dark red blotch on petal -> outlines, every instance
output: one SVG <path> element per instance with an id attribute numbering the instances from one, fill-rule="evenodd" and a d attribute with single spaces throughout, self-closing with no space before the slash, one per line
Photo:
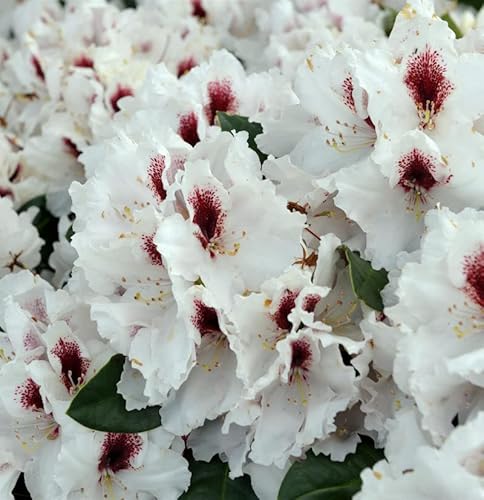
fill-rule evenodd
<path id="1" fill-rule="evenodd" d="M 199 18 L 204 18 L 208 15 L 202 5 L 202 1 L 200 0 L 192 0 L 192 15 Z"/>
<path id="2" fill-rule="evenodd" d="M 111 97 L 110 100 L 111 106 L 114 112 L 116 112 L 120 111 L 120 109 L 118 103 L 119 100 L 125 97 L 134 95 L 134 93 L 132 89 L 126 86 L 118 85 L 115 92 L 114 93 Z"/>
<path id="3" fill-rule="evenodd" d="M 291 343 L 292 354 L 290 372 L 290 381 L 292 381 L 296 372 L 300 373 L 304 377 L 306 372 L 309 370 L 312 359 L 312 355 L 311 346 L 309 342 L 305 339 L 299 339 Z"/>
<path id="4" fill-rule="evenodd" d="M 155 197 L 160 203 L 165 200 L 167 194 L 163 184 L 162 175 L 165 168 L 165 157 L 159 154 L 151 158 L 149 167 L 148 168 L 149 186 Z"/>
<path id="5" fill-rule="evenodd" d="M 31 60 L 34 67 L 35 72 L 38 78 L 44 82 L 45 82 L 45 75 L 42 67 L 39 60 L 36 56 L 32 56 Z"/>
<path id="6" fill-rule="evenodd" d="M 194 301 L 194 312 L 191 317 L 191 321 L 193 325 L 200 333 L 202 337 L 208 334 L 222 334 L 217 313 L 215 309 L 204 304 L 199 298 Z"/>
<path id="7" fill-rule="evenodd" d="M 304 297 L 302 309 L 307 312 L 314 312 L 315 309 L 321 298 L 319 295 L 315 294 L 310 294 Z"/>
<path id="8" fill-rule="evenodd" d="M 471 256 L 467 256 L 464 260 L 464 271 L 466 278 L 466 284 L 464 289 L 467 294 L 475 303 L 484 308 L 484 246 L 481 246 L 479 250 Z"/>
<path id="9" fill-rule="evenodd" d="M 184 141 L 193 146 L 195 146 L 200 140 L 198 133 L 197 127 L 198 123 L 198 118 L 194 112 L 190 112 L 181 116 L 179 122 L 179 126 L 178 133 Z"/>
<path id="10" fill-rule="evenodd" d="M 22 407 L 27 410 L 38 411 L 44 409 L 42 398 L 40 392 L 40 387 L 32 378 L 28 378 L 25 382 L 17 387 L 15 391 L 15 395 L 19 402 Z"/>
<path id="11" fill-rule="evenodd" d="M 298 289 L 297 291 L 285 290 L 279 302 L 278 307 L 274 314 L 271 316 L 273 320 L 280 329 L 287 330 L 291 330 L 292 326 L 291 322 L 289 321 L 288 316 L 291 312 L 295 306 L 295 301 L 299 293 Z"/>
<path id="12" fill-rule="evenodd" d="M 231 82 L 227 78 L 222 80 L 209 82 L 207 87 L 208 97 L 208 103 L 205 107 L 205 114 L 210 125 L 213 125 L 217 111 L 234 113 L 237 109 L 237 100 L 235 95 L 233 92 Z"/>
<path id="13" fill-rule="evenodd" d="M 432 156 L 428 155 L 417 149 L 414 149 L 401 157 L 398 163 L 400 177 L 398 184 L 407 192 L 414 190 L 422 191 L 420 190 L 430 191 L 438 182 L 433 175 L 435 171 L 435 160 Z"/>
<path id="14" fill-rule="evenodd" d="M 73 65 L 77 67 L 90 68 L 94 68 L 94 61 L 86 55 L 83 54 L 74 59 L 73 64 Z"/>
<path id="15" fill-rule="evenodd" d="M 136 434 L 112 433 L 107 433 L 101 446 L 101 454 L 98 461 L 98 472 L 105 472 L 110 471 L 117 474 L 118 471 L 132 468 L 131 461 L 136 458 L 142 449 L 143 441 L 140 435 Z"/>
<path id="16" fill-rule="evenodd" d="M 153 265 L 161 266 L 163 265 L 161 253 L 158 250 L 154 241 L 154 234 L 149 235 L 143 235 L 142 238 L 141 248 L 144 250 Z"/>
<path id="17" fill-rule="evenodd" d="M 450 94 L 455 86 L 446 78 L 446 67 L 441 55 L 436 51 L 427 46 L 423 51 L 416 54 L 408 60 L 407 70 L 404 78 L 404 82 L 412 99 L 420 110 L 428 110 L 432 114 L 436 114 L 441 110 L 446 99 Z"/>
<path id="18" fill-rule="evenodd" d="M 72 140 L 67 137 L 63 137 L 62 140 L 64 147 L 66 152 L 72 156 L 77 159 L 81 153 L 78 149 L 76 145 Z"/>
<path id="19" fill-rule="evenodd" d="M 223 229 L 225 217 L 226 215 L 222 208 L 222 204 L 220 199 L 217 195 L 214 188 L 210 187 L 196 187 L 188 197 L 188 201 L 192 207 L 194 212 L 193 219 L 193 223 L 199 227 L 200 232 L 196 235 L 205 250 L 213 240 L 221 236 Z"/>
<path id="20" fill-rule="evenodd" d="M 198 65 L 195 59 L 191 56 L 190 57 L 183 59 L 178 65 L 177 70 L 177 74 L 178 78 L 179 78 L 188 72 L 194 67 Z"/>
<path id="21" fill-rule="evenodd" d="M 60 338 L 51 350 L 51 354 L 55 356 L 59 359 L 61 366 L 61 379 L 66 388 L 70 390 L 79 384 L 83 382 L 90 364 L 89 360 L 83 357 L 79 346 L 76 340 Z"/>

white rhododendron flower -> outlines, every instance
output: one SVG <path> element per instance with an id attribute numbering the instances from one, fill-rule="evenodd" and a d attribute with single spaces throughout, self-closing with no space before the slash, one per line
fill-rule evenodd
<path id="1" fill-rule="evenodd" d="M 29 496 L 33 500 L 175 500 L 183 496 L 258 498 L 272 500 L 332 493 L 348 499 L 484 499 L 482 426 L 484 415 L 484 100 L 484 1 L 480 0 L 48 0 L 3 1 L 0 14 L 0 500 Z"/>
<path id="2" fill-rule="evenodd" d="M 37 211 L 33 208 L 18 215 L 13 209 L 11 201 L 8 197 L 0 198 L 0 216 L 2 227 L 2 241 L 0 248 L 0 277 L 24 269 L 31 269 L 36 267 L 40 261 L 40 250 L 44 242 L 39 236 L 37 229 L 32 223 Z"/>

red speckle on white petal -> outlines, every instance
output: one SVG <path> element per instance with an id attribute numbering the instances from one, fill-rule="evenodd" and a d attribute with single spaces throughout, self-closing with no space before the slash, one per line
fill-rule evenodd
<path id="1" fill-rule="evenodd" d="M 416 106 L 420 121 L 420 127 L 432 129 L 435 125 L 435 116 L 441 111 L 446 100 L 455 87 L 445 75 L 447 70 L 446 66 L 441 55 L 436 51 L 427 46 L 423 51 L 419 52 L 409 59 L 407 66 L 407 70 L 404 78 L 404 82 L 407 87 L 408 91 Z"/>
<path id="2" fill-rule="evenodd" d="M 210 125 L 213 125 L 217 111 L 224 112 L 233 113 L 237 111 L 237 107 L 238 105 L 236 97 L 233 91 L 231 82 L 227 79 L 222 79 L 224 80 L 210 82 L 207 87 L 208 99 L 208 103 L 205 107 L 205 114 Z"/>
<path id="3" fill-rule="evenodd" d="M 51 354 L 57 357 L 61 365 L 61 378 L 62 382 L 69 391 L 84 381 L 87 371 L 90 365 L 90 361 L 82 356 L 81 350 L 76 340 L 60 338 L 51 350 Z"/>
<path id="4" fill-rule="evenodd" d="M 222 207 L 221 201 L 213 187 L 196 187 L 190 194 L 188 198 L 188 202 L 192 207 L 194 212 L 193 219 L 193 223 L 198 226 L 199 231 L 195 234 L 204 249 L 210 249 L 211 257 L 215 257 L 215 252 L 210 248 L 210 244 L 222 235 L 224 228 L 224 223 L 226 215 Z"/>
<path id="5" fill-rule="evenodd" d="M 142 238 L 141 248 L 144 250 L 153 265 L 163 266 L 162 257 L 158 250 L 154 241 L 155 233 L 148 235 L 143 235 Z"/>
<path id="6" fill-rule="evenodd" d="M 26 410 L 37 411 L 43 411 L 44 409 L 43 401 L 40 392 L 40 387 L 32 378 L 28 378 L 24 383 L 16 387 L 15 392 L 15 398 L 19 403 L 22 408 Z"/>
<path id="7" fill-rule="evenodd" d="M 47 313 L 46 308 L 45 302 L 43 298 L 37 298 L 29 302 L 24 305 L 24 309 L 28 311 L 35 322 L 41 322 L 47 324 L 49 321 Z"/>
<path id="8" fill-rule="evenodd" d="M 343 82 L 342 86 L 343 92 L 343 102 L 352 112 L 356 113 L 356 108 L 353 95 L 354 88 L 353 83 L 352 76 L 348 75 Z"/>
<path id="9" fill-rule="evenodd" d="M 277 327 L 283 330 L 291 330 L 292 325 L 288 318 L 289 315 L 294 308 L 296 299 L 299 294 L 299 290 L 285 290 L 279 302 L 277 309 L 274 314 L 271 315 L 272 320 L 276 323 Z"/>
<path id="10" fill-rule="evenodd" d="M 101 446 L 101 453 L 98 462 L 98 471 L 102 473 L 112 472 L 114 474 L 121 470 L 125 470 L 132 469 L 132 462 L 138 455 L 142 449 L 143 441 L 140 435 L 136 434 L 112 433 L 107 433 Z"/>
<path id="11" fill-rule="evenodd" d="M 163 184 L 162 175 L 165 168 L 165 157 L 159 154 L 152 157 L 148 169 L 149 186 L 154 196 L 160 203 L 165 200 L 167 194 Z"/>
<path id="12" fill-rule="evenodd" d="M 179 122 L 179 126 L 178 133 L 184 141 L 193 146 L 195 146 L 200 140 L 198 133 L 197 127 L 198 123 L 198 118 L 194 112 L 190 112 L 181 116 Z"/>
<path id="13" fill-rule="evenodd" d="M 464 257 L 464 273 L 466 277 L 466 284 L 464 288 L 465 293 L 477 304 L 484 309 L 484 245 L 481 245 L 480 249 L 472 255 Z"/>

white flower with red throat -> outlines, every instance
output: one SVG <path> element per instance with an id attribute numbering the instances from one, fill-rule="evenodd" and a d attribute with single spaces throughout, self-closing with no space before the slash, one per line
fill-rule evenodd
<path id="1" fill-rule="evenodd" d="M 362 88 L 355 72 L 355 68 L 358 55 L 354 50 L 347 49 L 339 53 L 326 49 L 314 49 L 304 63 L 299 67 L 295 81 L 295 92 L 301 103 L 296 106 L 286 107 L 283 115 L 274 119 L 263 116 L 264 134 L 256 140 L 264 151 L 278 155 L 290 154 L 291 161 L 297 166 L 313 176 L 325 175 L 338 169 L 352 164 L 363 158 L 367 158 L 372 152 L 376 137 L 375 127 L 368 114 L 367 105 L 368 97 Z"/>
<path id="2" fill-rule="evenodd" d="M 199 277 L 212 292 L 223 307 L 230 308 L 233 293 L 242 293 L 245 289 L 257 290 L 263 281 L 279 274 L 291 263 L 299 252 L 299 244 L 305 217 L 300 214 L 288 212 L 284 199 L 276 195 L 273 185 L 269 182 L 250 177 L 227 188 L 212 174 L 209 163 L 205 159 L 186 163 L 183 177 L 180 183 L 180 189 L 189 214 L 175 214 L 162 220 L 154 241 L 162 254 L 170 273 L 194 282 Z"/>
<path id="3" fill-rule="evenodd" d="M 388 50 L 376 49 L 363 54 L 359 58 L 356 71 L 361 85 L 368 94 L 368 110 L 376 128 L 380 143 L 377 148 L 384 147 L 407 131 L 418 128 L 430 135 L 438 142 L 441 134 L 445 134 L 449 126 L 458 124 L 463 127 L 462 133 L 471 134 L 473 122 L 484 114 L 484 106 L 475 103 L 471 97 L 479 92 L 478 83 L 471 75 L 484 71 L 484 56 L 480 54 L 458 54 L 455 45 L 455 35 L 446 23 L 434 15 L 432 5 L 428 2 L 409 2 L 400 13 L 390 36 Z"/>
<path id="4" fill-rule="evenodd" d="M 338 190 L 335 199 L 336 205 L 340 208 L 366 232 L 367 244 L 365 255 L 377 268 L 384 267 L 391 269 L 395 264 L 397 254 L 402 251 L 413 251 L 417 249 L 424 229 L 424 214 L 440 203 L 457 211 L 468 206 L 479 208 L 483 205 L 479 186 L 480 175 L 472 158 L 477 158 L 479 149 L 472 138 L 464 136 L 463 141 L 469 148 L 466 153 L 458 144 L 454 149 L 453 144 L 444 144 L 440 147 L 422 131 L 415 130 L 405 134 L 397 141 L 393 142 L 391 150 L 380 156 L 379 166 L 370 160 L 357 166 L 342 169 L 331 177 L 318 181 L 318 184 L 332 191 Z"/>
<path id="5" fill-rule="evenodd" d="M 399 300 L 398 304 L 386 310 L 386 314 L 402 332 L 402 337 L 398 344 L 393 377 L 403 391 L 414 397 L 422 417 L 423 428 L 429 431 L 437 445 L 451 432 L 453 419 L 461 414 L 462 409 L 470 405 L 484 385 L 482 334 L 484 330 L 484 218 L 482 213 L 468 208 L 456 215 L 446 208 L 430 211 L 426 218 L 427 233 L 423 237 L 421 255 L 417 261 L 404 264 L 396 293 Z"/>
<path id="6" fill-rule="evenodd" d="M 145 393 L 152 405 L 160 403 L 172 387 L 178 387 L 185 378 L 193 361 L 194 344 L 177 315 L 177 306 L 172 293 L 172 282 L 168 274 L 165 261 L 153 241 L 159 218 L 164 212 L 173 213 L 177 203 L 169 190 L 177 171 L 182 168 L 190 147 L 177 135 L 165 127 L 144 129 L 140 121 L 145 116 L 144 112 L 138 112 L 128 124 L 120 136 L 88 150 L 84 156 L 91 177 L 84 185 L 72 184 L 71 191 L 76 218 L 72 243 L 79 256 L 75 263 L 83 272 L 88 283 L 92 316 L 97 322 L 100 334 L 109 341 L 115 350 L 128 356 L 134 369 L 140 370 L 147 382 Z M 179 359 L 175 369 L 167 360 Z"/>
<path id="7" fill-rule="evenodd" d="M 11 200 L 8 197 L 0 198 L 0 219 L 2 222 L 2 241 L 0 249 L 0 277 L 20 270 L 33 268 L 40 263 L 40 249 L 43 244 L 43 240 L 39 236 L 37 229 L 33 226 L 32 222 L 37 211 L 33 209 L 18 215 L 13 208 Z"/>
<path id="8" fill-rule="evenodd" d="M 227 321 L 216 301 L 213 293 L 199 284 L 190 288 L 176 297 L 189 334 L 196 340 L 196 362 L 185 381 L 177 391 L 172 391 L 160 411 L 164 428 L 173 433 L 182 436 L 187 434 L 192 430 L 204 424 L 205 420 L 213 420 L 234 408 L 241 398 L 242 383 L 236 376 L 236 357 L 230 346 L 230 336 L 226 325 Z"/>
<path id="9" fill-rule="evenodd" d="M 109 433 L 94 432 L 83 429 L 64 438 L 54 473 L 55 480 L 62 491 L 62 498 L 89 498 L 95 500 L 103 500 L 109 498 L 119 498 L 134 499 L 144 496 L 161 500 L 176 500 L 189 485 L 190 474 L 186 460 L 169 448 L 173 438 L 166 433 L 160 430 L 139 434 Z"/>
<path id="10" fill-rule="evenodd" d="M 273 383 L 260 392 L 261 415 L 254 424 L 255 433 L 249 458 L 260 465 L 274 465 L 283 468 L 290 456 L 300 456 L 304 447 L 312 445 L 316 439 L 324 438 L 336 429 L 334 419 L 337 413 L 347 408 L 356 395 L 354 368 L 344 365 L 339 348 L 335 345 L 323 348 L 316 332 L 309 329 L 303 329 L 292 333 L 277 344 L 278 360 L 271 368 L 277 375 Z"/>
<path id="11" fill-rule="evenodd" d="M 302 325 L 302 319 L 311 324 L 314 320 L 314 311 L 317 305 L 329 292 L 329 288 L 314 286 L 311 281 L 311 273 L 291 267 L 287 272 L 262 284 L 260 293 L 253 293 L 247 296 L 239 295 L 235 297 L 233 309 L 230 315 L 233 325 L 233 344 L 237 357 L 237 375 L 243 380 L 248 395 L 252 397 L 262 389 L 273 382 L 275 374 L 270 368 L 278 358 L 277 344 Z"/>

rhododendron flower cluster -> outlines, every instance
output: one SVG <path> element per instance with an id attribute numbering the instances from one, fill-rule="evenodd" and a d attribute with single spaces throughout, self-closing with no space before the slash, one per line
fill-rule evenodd
<path id="1" fill-rule="evenodd" d="M 25 0 L 0 6 L 0 324 L 0 500 L 13 499 L 23 486 L 34 500 L 219 498 L 219 488 L 230 498 L 289 499 L 334 490 L 340 499 L 484 499 L 484 174 L 484 16 L 476 2 L 342 0 L 145 0 L 130 8 L 103 0 Z"/>

